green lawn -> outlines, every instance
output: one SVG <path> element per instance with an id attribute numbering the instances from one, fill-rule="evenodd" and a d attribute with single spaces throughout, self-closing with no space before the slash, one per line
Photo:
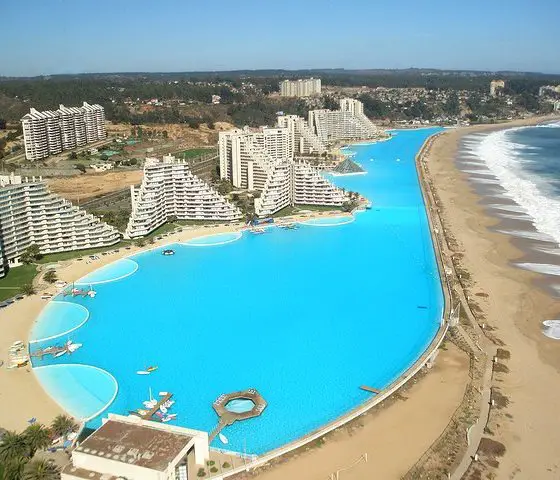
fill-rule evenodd
<path id="1" fill-rule="evenodd" d="M 215 152 L 215 147 L 210 147 L 212 148 L 196 148 L 190 149 L 180 152 L 179 151 L 176 155 L 180 158 L 188 159 L 191 158 L 198 157 L 202 155 Z"/>
<path id="2" fill-rule="evenodd" d="M 41 264 L 54 263 L 90 255 L 100 253 L 107 251 L 125 247 L 130 244 L 130 241 L 122 240 L 122 241 L 112 246 L 87 249 L 63 252 L 48 254 L 44 255 L 37 263 Z"/>
<path id="3" fill-rule="evenodd" d="M 21 286 L 31 283 L 37 272 L 37 269 L 35 265 L 20 265 L 22 266 L 10 268 L 5 277 L 0 279 L 0 301 L 2 301 L 12 297 L 20 292 Z"/>

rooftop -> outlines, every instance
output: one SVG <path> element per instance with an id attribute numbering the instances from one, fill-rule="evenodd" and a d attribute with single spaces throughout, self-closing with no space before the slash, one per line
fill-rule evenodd
<path id="1" fill-rule="evenodd" d="M 160 471 L 164 471 L 188 444 L 192 439 L 190 435 L 171 431 L 166 431 L 145 425 L 127 423 L 109 420 L 83 442 L 75 451 L 78 452 L 118 461 Z"/>

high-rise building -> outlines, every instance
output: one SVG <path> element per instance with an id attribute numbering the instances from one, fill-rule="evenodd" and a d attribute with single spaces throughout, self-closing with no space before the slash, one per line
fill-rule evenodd
<path id="1" fill-rule="evenodd" d="M 341 206 L 346 198 L 344 193 L 329 182 L 315 169 L 306 163 L 294 159 L 294 150 L 296 131 L 301 142 L 303 137 L 301 128 L 305 125 L 305 121 L 300 122 L 295 116 L 283 120 L 279 116 L 279 124 L 287 125 L 275 128 L 262 127 L 254 132 L 246 128 L 219 133 L 220 172 L 222 178 L 230 180 L 235 187 L 261 191 L 261 196 L 255 199 L 255 213 L 259 216 L 268 216 L 290 205 L 303 204 Z M 313 143 L 309 133 L 308 142 Z M 314 136 L 316 142 L 321 143 Z"/>
<path id="2" fill-rule="evenodd" d="M 340 109 L 335 111 L 325 109 L 319 110 L 310 110 L 308 116 L 308 124 L 310 129 L 315 133 L 322 143 L 327 144 L 339 141 L 369 139 L 378 137 L 380 133 L 378 129 L 367 117 L 363 111 L 363 105 L 360 101 L 349 98 L 344 98 L 340 100 Z"/>
<path id="3" fill-rule="evenodd" d="M 21 120 L 23 129 L 26 158 L 30 160 L 39 160 L 62 151 L 83 146 L 89 143 L 106 138 L 104 109 L 99 105 L 90 105 L 84 101 L 82 107 L 66 107 L 62 104 L 57 111 L 47 111 L 39 112 L 33 108 Z"/>
<path id="4" fill-rule="evenodd" d="M 172 156 L 164 156 L 162 160 L 155 158 L 147 158 L 144 167 L 144 176 L 141 186 L 131 186 L 132 211 L 126 231 L 126 236 L 132 238 L 147 235 L 173 217 L 179 220 L 214 220 L 224 222 L 230 222 L 240 219 L 242 215 L 238 208 L 233 205 L 202 180 L 192 174 L 186 161 L 178 159 Z"/>
<path id="5" fill-rule="evenodd" d="M 256 130 L 246 129 L 236 129 L 219 133 L 220 174 L 222 178 L 230 180 L 234 186 L 251 190 L 262 190 L 271 168 L 278 160 L 293 158 L 293 138 L 288 127 L 261 127 Z"/>
<path id="6" fill-rule="evenodd" d="M 294 153 L 303 154 L 313 154 L 311 153 L 321 154 L 327 151 L 326 147 L 319 138 L 312 130 L 305 119 L 296 115 L 279 115 L 277 118 L 277 122 L 280 127 L 284 127 L 288 129 L 292 137 L 292 149 Z"/>
<path id="7" fill-rule="evenodd" d="M 303 161 L 287 160 L 276 164 L 268 177 L 260 197 L 255 199 L 255 213 L 260 217 L 270 216 L 286 207 L 296 205 L 316 205 L 338 207 L 342 206 L 347 199 L 347 195 L 321 175 L 315 168 Z"/>
<path id="8" fill-rule="evenodd" d="M 309 78 L 311 79 L 284 80 L 279 83 L 280 91 L 280 96 L 293 97 L 306 97 L 314 95 L 321 95 L 321 79 Z"/>
<path id="9" fill-rule="evenodd" d="M 50 193 L 42 179 L 33 177 L 31 180 L 13 175 L 0 177 L 0 241 L 3 265 L 15 266 L 19 264 L 19 258 L 30 245 L 36 244 L 42 254 L 107 246 L 120 242 L 120 234 L 115 228 L 101 221 L 96 217 L 80 209 L 58 195 Z"/>
<path id="10" fill-rule="evenodd" d="M 492 96 L 496 96 L 500 94 L 501 92 L 505 87 L 505 81 L 503 80 L 492 80 L 490 83 L 490 95 Z"/>

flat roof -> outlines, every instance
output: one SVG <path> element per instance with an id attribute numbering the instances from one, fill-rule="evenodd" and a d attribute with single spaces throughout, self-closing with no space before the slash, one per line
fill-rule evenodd
<path id="1" fill-rule="evenodd" d="M 112 460 L 160 471 L 164 471 L 169 465 L 189 443 L 193 437 L 185 434 L 163 430 L 144 425 L 109 420 L 87 438 L 75 451 L 102 458 L 107 458 Z"/>

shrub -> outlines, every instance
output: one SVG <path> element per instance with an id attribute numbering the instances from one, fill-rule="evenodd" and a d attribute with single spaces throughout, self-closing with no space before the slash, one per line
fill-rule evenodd
<path id="1" fill-rule="evenodd" d="M 219 472 L 218 471 L 218 469 L 214 466 L 210 468 L 210 472 L 213 473 Z"/>
<path id="2" fill-rule="evenodd" d="M 230 468 L 231 466 L 229 462 L 224 462 L 222 465 L 223 468 L 226 469 Z"/>
<path id="3" fill-rule="evenodd" d="M 207 460 L 207 465 L 210 466 L 211 466 L 215 465 L 215 461 L 211 460 L 209 460 L 208 462 Z"/>
<path id="4" fill-rule="evenodd" d="M 58 278 L 55 270 L 49 270 L 45 272 L 44 277 L 43 277 L 45 281 L 52 284 L 56 282 Z"/>
<path id="5" fill-rule="evenodd" d="M 198 478 L 199 477 L 203 477 L 206 476 L 206 472 L 204 468 L 200 467 L 197 473 Z"/>

